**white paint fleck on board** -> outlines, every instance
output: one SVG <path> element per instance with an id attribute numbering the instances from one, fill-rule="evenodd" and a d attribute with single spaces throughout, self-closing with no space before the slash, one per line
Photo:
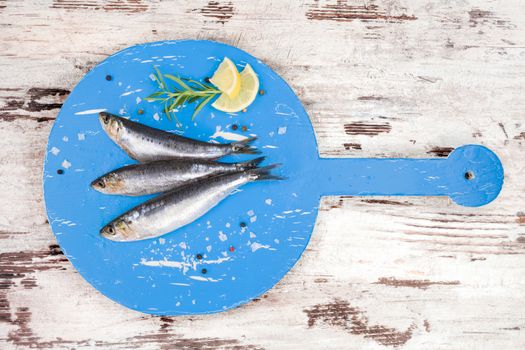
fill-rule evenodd
<path id="1" fill-rule="evenodd" d="M 183 286 L 191 286 L 190 284 L 184 283 L 178 283 L 174 282 L 169 284 L 172 284 L 170 285 Z"/>
<path id="2" fill-rule="evenodd" d="M 290 116 L 297 118 L 298 118 L 297 114 L 295 113 L 293 109 L 288 106 L 284 104 L 280 104 L 280 103 L 275 105 L 275 114 L 279 115 Z"/>
<path id="3" fill-rule="evenodd" d="M 265 200 L 265 203 L 268 205 L 272 205 L 272 199 L 269 198 Z"/>
<path id="4" fill-rule="evenodd" d="M 144 60 L 139 63 L 143 64 L 146 63 L 150 63 L 154 61 L 152 60 Z"/>
<path id="5" fill-rule="evenodd" d="M 82 115 L 97 114 L 101 112 L 104 112 L 108 110 L 106 109 L 91 109 L 87 110 L 81 111 L 75 113 L 75 115 Z"/>
<path id="6" fill-rule="evenodd" d="M 160 119 L 160 117 L 158 113 L 154 113 L 153 118 L 154 120 L 159 121 Z"/>
<path id="7" fill-rule="evenodd" d="M 209 244 L 206 248 L 207 252 L 211 252 L 212 250 L 212 246 L 210 245 Z"/>
<path id="8" fill-rule="evenodd" d="M 126 115 L 126 111 L 125 108 L 120 108 L 119 111 L 119 113 L 122 117 L 125 113 Z"/>
<path id="9" fill-rule="evenodd" d="M 255 242 L 250 245 L 252 252 L 254 252 L 260 249 L 276 250 L 267 245 L 264 245 L 257 242 Z"/>
<path id="10" fill-rule="evenodd" d="M 178 301 L 175 305 L 177 306 L 175 307 L 178 307 L 182 304 L 179 302 Z"/>
<path id="11" fill-rule="evenodd" d="M 188 247 L 187 246 L 185 242 L 180 242 L 179 245 L 180 248 L 184 250 Z"/>
<path id="12" fill-rule="evenodd" d="M 249 233 L 250 238 L 255 238 L 256 236 L 256 234 L 252 232 Z"/>
<path id="13" fill-rule="evenodd" d="M 286 134 L 287 128 L 286 126 L 282 126 L 284 127 L 279 127 L 278 129 L 278 133 L 279 135 L 283 135 Z"/>
<path id="14" fill-rule="evenodd" d="M 68 169 L 71 167 L 71 163 L 68 160 L 64 159 L 64 160 L 61 164 L 63 168 Z"/>
<path id="15" fill-rule="evenodd" d="M 274 239 L 274 243 L 279 244 L 280 243 L 279 239 Z"/>
<path id="16" fill-rule="evenodd" d="M 220 258 L 213 260 L 202 260 L 201 264 L 220 264 L 224 262 L 228 261 L 232 258 L 225 256 L 227 257 Z M 224 251 L 223 253 L 225 253 Z M 227 256 L 227 253 L 226 254 Z"/>
<path id="17" fill-rule="evenodd" d="M 163 238 L 159 238 L 159 243 L 160 245 L 164 245 L 165 243 L 165 239 Z"/>
<path id="18" fill-rule="evenodd" d="M 219 239 L 222 241 L 226 241 L 228 237 L 226 237 L 228 236 L 224 234 L 223 231 L 219 231 Z"/>
<path id="19" fill-rule="evenodd" d="M 52 154 L 56 156 L 57 155 L 60 153 L 60 149 L 59 149 L 56 147 L 52 147 L 50 151 Z"/>
<path id="20" fill-rule="evenodd" d="M 57 218 L 59 219 L 53 219 L 51 223 L 58 223 L 60 226 L 65 225 L 71 227 L 76 226 L 77 224 L 69 220 L 63 219 Z"/>
<path id="21" fill-rule="evenodd" d="M 140 262 L 141 265 L 153 267 L 168 267 L 177 268 L 181 269 L 185 267 L 189 267 L 193 266 L 190 263 L 177 261 L 171 261 L 166 259 L 164 260 L 147 260 L 143 258 L 142 258 Z"/>
<path id="22" fill-rule="evenodd" d="M 250 218 L 250 222 L 252 223 L 256 221 L 257 220 L 257 216 L 253 216 L 251 217 Z"/>
<path id="23" fill-rule="evenodd" d="M 141 89 L 135 89 L 137 90 L 128 91 L 121 94 L 120 97 L 122 97 L 130 95 L 135 93 L 140 92 L 143 90 Z"/>
<path id="24" fill-rule="evenodd" d="M 149 77 L 152 81 L 156 81 L 156 78 L 154 74 L 150 74 Z"/>
<path id="25" fill-rule="evenodd" d="M 265 145 L 263 146 L 261 147 L 263 148 L 272 149 L 276 149 L 279 147 L 272 145 Z"/>
<path id="26" fill-rule="evenodd" d="M 65 142 L 68 142 L 69 140 L 70 139 L 66 136 L 65 136 L 61 139 Z"/>
<path id="27" fill-rule="evenodd" d="M 241 141 L 246 139 L 249 137 L 240 134 L 224 131 L 222 131 L 222 127 L 221 126 L 217 126 L 214 134 L 210 136 L 210 139 L 215 139 L 220 137 L 226 140 L 235 141 Z"/>
<path id="28" fill-rule="evenodd" d="M 138 104 L 142 101 L 140 97 L 136 97 L 136 104 Z"/>
<path id="29" fill-rule="evenodd" d="M 231 226 L 231 225 L 229 222 L 225 224 L 226 229 L 227 228 L 230 228 Z"/>
<path id="30" fill-rule="evenodd" d="M 190 278 L 194 280 L 206 282 L 217 282 L 221 281 L 221 279 L 205 278 L 207 277 L 197 276 L 187 276 Z"/>
<path id="31" fill-rule="evenodd" d="M 247 215 L 252 216 L 255 214 L 253 210 L 249 210 L 247 213 Z"/>

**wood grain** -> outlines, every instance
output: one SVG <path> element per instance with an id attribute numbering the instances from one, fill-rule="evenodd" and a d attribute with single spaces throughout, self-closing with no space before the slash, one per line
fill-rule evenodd
<path id="1" fill-rule="evenodd" d="M 416 349 L 427 348 L 466 349 L 525 348 L 525 190 L 523 157 L 525 149 L 525 17 L 521 1 L 466 0 L 461 2 L 400 0 L 209 1 L 179 2 L 135 0 L 0 0 L 0 243 L 0 349 L 51 348 L 160 349 L 342 349 Z M 238 46 L 265 61 L 289 82 L 302 100 L 314 126 L 322 157 L 446 157 L 453 148 L 469 143 L 485 144 L 499 155 L 505 167 L 505 186 L 498 200 L 482 208 L 460 208 L 445 198 L 324 197 L 312 239 L 300 262 L 274 289 L 243 307 L 216 315 L 185 317 L 151 317 L 127 310 L 100 295 L 79 276 L 62 254 L 47 224 L 41 189 L 41 172 L 47 138 L 57 112 L 69 92 L 92 66 L 114 52 L 140 42 L 183 38 L 211 39 Z"/>

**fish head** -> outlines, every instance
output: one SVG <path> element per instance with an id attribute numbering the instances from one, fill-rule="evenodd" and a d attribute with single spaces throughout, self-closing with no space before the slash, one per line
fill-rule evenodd
<path id="1" fill-rule="evenodd" d="M 91 183 L 91 187 L 96 190 L 102 193 L 108 194 L 119 193 L 124 185 L 123 180 L 118 174 L 112 173 L 99 177 Z"/>
<path id="2" fill-rule="evenodd" d="M 108 239 L 115 241 L 124 241 L 129 240 L 133 233 L 131 227 L 126 223 L 124 219 L 119 218 L 104 226 L 100 231 L 100 235 Z"/>
<path id="3" fill-rule="evenodd" d="M 120 140 L 124 129 L 123 124 L 122 118 L 112 114 L 105 112 L 100 112 L 99 115 L 99 120 L 103 128 L 108 135 L 115 140 Z"/>

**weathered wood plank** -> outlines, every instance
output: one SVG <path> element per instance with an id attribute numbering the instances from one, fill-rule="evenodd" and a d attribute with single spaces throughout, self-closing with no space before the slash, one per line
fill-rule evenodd
<path id="1" fill-rule="evenodd" d="M 525 133 L 523 114 L 525 107 L 525 18 L 520 1 L 471 0 L 460 2 L 422 2 L 410 0 L 345 1 L 205 0 L 188 3 L 130 0 L 34 0 L 28 1 L 0 0 L 0 191 L 0 340 L 1 348 L 138 348 L 236 349 L 357 348 L 525 348 L 525 308 L 523 275 L 525 267 L 525 186 L 522 180 Z M 321 155 L 334 157 L 353 156 L 446 157 L 453 148 L 466 143 L 481 143 L 496 151 L 505 165 L 506 183 L 497 201 L 483 208 L 461 208 L 443 198 L 333 197 L 323 199 L 312 241 L 300 262 L 275 288 L 246 306 L 217 315 L 186 317 L 149 317 L 123 308 L 100 295 L 77 274 L 56 245 L 46 220 L 41 190 L 41 172 L 47 137 L 59 107 L 76 83 L 95 64 L 117 50 L 139 42 L 180 38 L 214 39 L 241 47 L 268 63 L 291 84 L 304 103 L 314 125 Z"/>

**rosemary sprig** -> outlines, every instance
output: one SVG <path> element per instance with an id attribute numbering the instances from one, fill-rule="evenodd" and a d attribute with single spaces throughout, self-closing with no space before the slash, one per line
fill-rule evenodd
<path id="1" fill-rule="evenodd" d="M 182 78 L 169 74 L 162 74 L 156 66 L 155 69 L 154 79 L 157 83 L 160 90 L 147 97 L 146 100 L 151 102 L 155 101 L 159 101 L 164 104 L 164 111 L 169 119 L 174 118 L 178 126 L 182 126 L 181 125 L 175 114 L 174 110 L 187 104 L 198 102 L 192 116 L 193 121 L 196 116 L 216 95 L 222 92 L 216 89 L 212 86 L 187 78 Z M 173 82 L 171 88 L 166 82 L 167 79 Z"/>

